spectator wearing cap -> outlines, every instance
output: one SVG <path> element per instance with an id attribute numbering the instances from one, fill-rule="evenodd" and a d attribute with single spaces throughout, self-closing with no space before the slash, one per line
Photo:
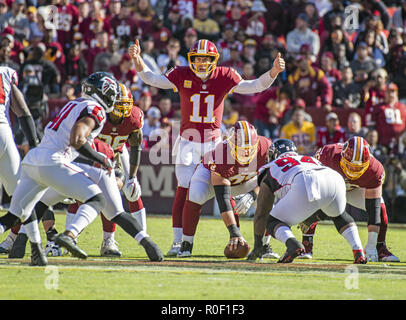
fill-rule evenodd
<path id="1" fill-rule="evenodd" d="M 379 144 L 384 145 L 389 147 L 389 150 L 393 150 L 397 145 L 399 136 L 404 132 L 406 123 L 406 106 L 398 101 L 398 86 L 394 83 L 390 83 L 387 88 L 385 96 L 385 102 L 382 103 L 375 106 L 371 117 L 379 136 Z"/>
<path id="2" fill-rule="evenodd" d="M 181 56 L 186 57 L 187 57 L 187 53 L 189 52 L 193 45 L 198 39 L 197 36 L 197 32 L 193 28 L 189 28 L 187 29 L 186 30 L 183 39 L 183 40 L 181 43 L 181 49 L 179 53 Z"/>
<path id="3" fill-rule="evenodd" d="M 138 81 L 138 77 L 135 69 L 133 65 L 132 60 L 129 54 L 125 53 L 122 57 L 120 62 L 118 66 L 113 66 L 109 69 L 114 76 L 119 82 L 124 84 L 133 91 L 137 90 L 136 89 L 135 86 Z"/>
<path id="4" fill-rule="evenodd" d="M 369 54 L 373 59 L 378 67 L 384 67 L 386 63 L 384 54 L 382 50 L 377 46 L 376 38 L 377 36 L 375 31 L 373 30 L 367 30 L 364 35 L 363 39 L 366 44 L 367 44 L 368 48 L 368 52 Z"/>
<path id="5" fill-rule="evenodd" d="M 332 86 L 338 81 L 342 78 L 340 73 L 334 66 L 335 63 L 333 54 L 330 52 L 324 52 L 321 57 L 320 64 L 321 69 L 323 70 L 328 81 L 331 86 Z"/>
<path id="6" fill-rule="evenodd" d="M 303 109 L 304 111 L 304 120 L 308 122 L 313 122 L 312 117 L 309 113 L 306 112 L 306 104 L 304 100 L 300 98 L 296 98 L 293 102 L 292 101 L 285 111 L 281 120 L 280 121 L 280 125 L 283 126 L 288 123 L 292 120 L 292 116 L 295 110 L 298 109 Z M 285 86 L 282 88 L 286 87 L 289 91 L 293 89 L 289 86 Z M 291 94 L 292 98 L 295 94 Z"/>
<path id="7" fill-rule="evenodd" d="M 362 119 L 359 113 L 355 112 L 351 112 L 348 117 L 347 123 L 347 127 L 345 129 L 346 139 L 350 139 L 355 136 L 360 136 L 364 138 L 365 138 L 368 131 L 368 129 L 367 128 L 362 126 Z"/>
<path id="8" fill-rule="evenodd" d="M 223 35 L 221 39 L 217 42 L 216 46 L 219 51 L 220 55 L 220 62 L 229 60 L 230 56 L 230 51 L 229 47 L 236 41 L 235 36 L 235 32 L 233 27 L 230 23 L 224 26 L 224 27 L 222 35 Z"/>
<path id="9" fill-rule="evenodd" d="M 81 83 L 83 79 L 87 77 L 88 73 L 87 68 L 87 62 L 83 57 L 81 53 L 80 43 L 74 43 L 69 50 L 69 52 L 66 60 L 65 69 L 65 74 L 66 78 L 70 78 L 73 84 L 79 89 Z"/>
<path id="10" fill-rule="evenodd" d="M 333 106 L 339 108 L 343 108 L 347 109 L 354 108 L 360 108 L 362 100 L 362 93 L 363 89 L 360 85 L 354 82 L 353 77 L 353 72 L 350 66 L 346 66 L 340 71 L 341 79 L 334 83 L 333 88 Z"/>
<path id="11" fill-rule="evenodd" d="M 136 20 L 132 16 L 129 8 L 121 5 L 120 13 L 113 16 L 110 21 L 111 28 L 113 35 L 122 41 L 135 41 L 135 39 L 138 34 L 138 29 L 139 25 Z"/>
<path id="12" fill-rule="evenodd" d="M 256 0 L 252 2 L 252 4 L 249 13 L 244 15 L 242 21 L 242 27 L 245 31 L 245 32 L 248 37 L 256 40 L 259 45 L 262 40 L 263 35 L 267 32 L 266 22 L 263 14 L 267 11 L 262 1 L 263 0 Z"/>
<path id="13" fill-rule="evenodd" d="M 243 62 L 250 62 L 254 64 L 255 65 L 256 64 L 257 44 L 256 40 L 252 39 L 246 39 L 243 44 L 243 49 L 242 56 L 241 58 Z"/>
<path id="14" fill-rule="evenodd" d="M 371 121 L 371 114 L 375 106 L 385 101 L 385 93 L 387 89 L 388 79 L 388 74 L 384 68 L 380 68 L 373 71 L 371 79 L 364 87 L 364 91 L 366 91 L 364 98 L 365 104 L 365 113 L 366 125 L 369 126 L 374 125 Z"/>
<path id="15" fill-rule="evenodd" d="M 355 74 L 354 81 L 359 84 L 362 85 L 365 85 L 369 78 L 371 73 L 378 68 L 375 61 L 369 56 L 368 47 L 365 42 L 360 42 L 356 50 L 356 57 L 350 62 L 350 66 Z"/>
<path id="16" fill-rule="evenodd" d="M 287 86 L 282 87 L 274 86 L 267 90 L 266 90 L 259 94 L 255 104 L 254 117 L 254 124 L 257 129 L 259 135 L 262 135 L 272 139 L 278 138 L 279 134 L 280 126 L 283 117 L 285 113 L 290 107 L 293 95 L 291 88 Z"/>
<path id="17" fill-rule="evenodd" d="M 29 39 L 29 22 L 26 15 L 24 14 L 25 6 L 25 0 L 14 0 L 11 6 L 11 9 L 9 10 L 0 17 L 0 30 L 4 30 L 7 27 L 12 27 L 14 30 L 14 36 L 17 40 L 21 41 Z"/>
<path id="18" fill-rule="evenodd" d="M 64 53 L 67 54 L 69 49 L 73 42 L 75 33 L 78 29 L 77 28 L 79 21 L 79 11 L 77 7 L 69 1 L 65 0 L 60 0 L 55 2 L 58 9 L 58 18 L 59 24 L 57 30 L 57 35 L 58 41 L 62 46 Z"/>
<path id="19" fill-rule="evenodd" d="M 389 14 L 386 6 L 383 1 L 377 0 L 361 0 L 361 9 L 359 12 L 359 20 L 362 25 L 364 23 L 366 18 L 374 16 L 378 16 L 382 22 L 383 24 L 383 28 L 381 29 L 389 29 L 391 20 L 391 18 Z"/>
<path id="20" fill-rule="evenodd" d="M 165 73 L 168 70 L 174 67 L 179 66 L 187 66 L 188 64 L 186 58 L 180 55 L 179 56 L 180 47 L 180 43 L 179 39 L 175 38 L 171 38 L 168 43 L 166 49 L 166 53 L 163 53 L 157 57 L 157 63 L 161 71 L 161 73 Z"/>
<path id="21" fill-rule="evenodd" d="M 225 61 L 224 61 L 220 64 L 223 66 L 230 67 L 234 69 L 239 73 L 241 74 L 243 68 L 244 62 L 242 61 L 240 53 L 242 49 L 242 45 L 240 42 L 236 41 L 235 43 L 231 44 L 229 48 L 230 52 L 230 56 L 229 60 Z"/>
<path id="22" fill-rule="evenodd" d="M 154 48 L 154 39 L 151 34 L 150 36 L 148 34 L 143 37 L 141 41 L 142 51 L 142 57 L 145 63 L 149 68 L 151 70 L 155 73 L 160 73 L 161 71 L 157 63 L 156 58 L 157 57 Z"/>
<path id="23" fill-rule="evenodd" d="M 326 117 L 326 125 L 318 128 L 317 133 L 317 142 L 316 144 L 318 148 L 320 148 L 328 144 L 340 143 L 344 143 L 347 139 L 346 138 L 345 131 L 340 125 L 338 115 L 333 112 L 329 112 Z"/>
<path id="24" fill-rule="evenodd" d="M 97 46 L 96 34 L 103 31 L 107 32 L 110 36 L 111 30 L 110 22 L 107 18 L 103 18 L 99 9 L 91 11 L 89 15 L 83 8 L 89 7 L 87 1 L 85 6 L 82 2 L 79 6 L 79 26 L 77 31 L 75 34 L 76 38 L 83 42 L 89 48 L 93 48 Z M 92 5 L 98 8 L 99 7 L 95 4 L 99 2 L 92 2 Z M 115 14 L 114 10 L 111 14 Z M 110 19 L 113 17 L 110 15 Z M 121 4 L 118 5 L 121 6 Z"/>
<path id="25" fill-rule="evenodd" d="M 45 44 L 41 43 L 31 48 L 29 53 L 27 61 L 21 66 L 20 71 L 20 75 L 24 69 L 25 65 L 30 65 L 34 68 L 36 75 L 43 85 L 44 87 L 44 93 L 49 94 L 59 94 L 60 90 L 60 74 L 57 68 L 54 63 L 48 60 L 44 59 L 46 48 Z"/>
<path id="26" fill-rule="evenodd" d="M 237 1 L 232 1 L 230 5 L 229 10 L 226 14 L 226 16 L 227 20 L 226 20 L 225 24 L 231 24 L 233 27 L 235 32 L 236 32 L 242 28 L 242 24 L 243 16 L 242 11 L 240 5 Z"/>
<path id="27" fill-rule="evenodd" d="M 303 108 L 296 108 L 293 112 L 291 121 L 282 127 L 280 135 L 280 138 L 283 138 L 291 140 L 296 144 L 297 148 L 299 154 L 311 154 L 315 151 L 316 135 L 316 128 L 313 123 L 305 120 L 305 112 Z"/>
<path id="28" fill-rule="evenodd" d="M 153 133 L 154 131 L 159 130 L 160 126 L 161 112 L 158 107 L 152 106 L 151 106 L 146 113 L 146 120 L 144 123 L 142 130 L 143 135 L 146 140 L 149 140 L 149 138 Z"/>
<path id="29" fill-rule="evenodd" d="M 302 98 L 305 102 L 307 107 L 313 107 L 322 108 L 327 111 L 331 111 L 331 106 L 333 95 L 332 89 L 323 71 L 311 65 L 310 59 L 305 55 L 299 55 L 297 58 L 297 68 L 293 73 L 288 76 L 288 83 L 294 88 L 298 98 Z"/>
<path id="30" fill-rule="evenodd" d="M 18 71 L 19 69 L 19 65 L 14 62 L 10 59 L 11 51 L 11 47 L 6 41 L 2 41 L 1 43 L 0 41 L 0 66 L 10 67 L 11 68 Z"/>
<path id="31" fill-rule="evenodd" d="M 193 28 L 198 32 L 198 38 L 202 38 L 210 40 L 215 42 L 219 39 L 220 33 L 220 29 L 218 23 L 214 20 L 209 17 L 209 3 L 205 1 L 197 2 L 196 9 L 196 13 L 195 18 L 193 22 Z"/>
<path id="32" fill-rule="evenodd" d="M 312 61 L 315 61 L 320 49 L 320 40 L 319 36 L 315 33 L 308 27 L 309 19 L 306 13 L 300 13 L 296 19 L 296 28 L 287 34 L 287 49 L 289 53 L 294 54 L 299 53 L 300 48 L 302 44 L 307 43 L 310 47 L 311 57 Z"/>
<path id="33" fill-rule="evenodd" d="M 169 11 L 169 13 L 167 17 L 164 21 L 164 27 L 168 29 L 172 34 L 173 36 L 178 38 L 180 39 L 182 38 L 184 34 L 184 30 L 181 23 L 181 19 L 180 10 L 178 5 L 173 5 Z"/>
<path id="34" fill-rule="evenodd" d="M 140 109 L 146 114 L 150 107 L 151 107 L 152 101 L 152 96 L 150 92 L 145 90 L 143 90 L 138 100 L 139 100 L 138 103 Z"/>
<path id="35" fill-rule="evenodd" d="M 23 52 L 24 48 L 23 44 L 21 42 L 14 38 L 14 29 L 10 27 L 6 27 L 2 32 L 1 34 L 0 41 L 6 43 L 10 46 L 11 50 L 10 57 L 12 61 L 18 64 L 20 64 L 24 61 L 25 57 Z"/>
<path id="36" fill-rule="evenodd" d="M 29 6 L 26 12 L 27 18 L 29 22 L 29 34 L 28 39 L 31 44 L 35 44 L 41 41 L 44 35 L 44 34 L 39 28 L 38 23 L 37 8 L 33 6 Z"/>

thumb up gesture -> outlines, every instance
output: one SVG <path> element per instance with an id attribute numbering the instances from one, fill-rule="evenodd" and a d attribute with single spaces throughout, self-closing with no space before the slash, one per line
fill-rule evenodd
<path id="1" fill-rule="evenodd" d="M 281 56 L 280 52 L 278 52 L 276 57 L 273 63 L 273 66 L 270 72 L 271 73 L 271 77 L 274 78 L 281 72 L 285 70 L 285 62 L 283 58 Z"/>

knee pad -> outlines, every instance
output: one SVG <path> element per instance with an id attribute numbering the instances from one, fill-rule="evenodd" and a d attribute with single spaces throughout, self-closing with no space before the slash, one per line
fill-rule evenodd
<path id="1" fill-rule="evenodd" d="M 335 225 L 338 232 L 340 232 L 341 229 L 347 225 L 354 222 L 354 220 L 351 215 L 350 215 L 346 212 L 345 212 L 337 217 L 333 218 L 333 221 Z"/>
<path id="2" fill-rule="evenodd" d="M 85 203 L 90 206 L 92 207 L 99 213 L 103 210 L 106 204 L 106 200 L 103 194 L 101 193 L 99 193 L 86 201 Z"/>
<path id="3" fill-rule="evenodd" d="M 276 218 L 271 215 L 269 215 L 267 221 L 267 230 L 270 235 L 275 238 L 275 231 L 277 226 L 280 225 L 284 225 L 288 227 L 289 227 L 287 224 Z"/>

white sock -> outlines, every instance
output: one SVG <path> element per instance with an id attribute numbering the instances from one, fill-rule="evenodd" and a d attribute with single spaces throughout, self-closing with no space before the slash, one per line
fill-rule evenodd
<path id="1" fill-rule="evenodd" d="M 0 226 L 0 235 L 4 233 L 5 231 L 5 229 L 3 225 L 1 223 Z"/>
<path id="2" fill-rule="evenodd" d="M 194 237 L 195 236 L 190 236 L 182 235 L 182 241 L 186 241 L 190 243 L 193 243 Z"/>
<path id="3" fill-rule="evenodd" d="M 37 220 L 36 220 L 34 221 L 33 221 L 24 225 L 27 233 L 28 239 L 29 237 L 30 242 L 37 243 L 41 243 L 41 238 Z"/>
<path id="4" fill-rule="evenodd" d="M 173 227 L 174 242 L 181 242 L 182 240 L 182 238 L 183 228 L 179 228 Z"/>
<path id="5" fill-rule="evenodd" d="M 70 226 L 76 215 L 77 214 L 71 213 L 68 212 L 66 215 L 65 225 L 65 229 L 66 229 Z"/>
<path id="6" fill-rule="evenodd" d="M 286 226 L 281 226 L 276 230 L 275 234 L 275 238 L 285 244 L 288 239 L 291 238 L 295 238 L 290 228 Z"/>
<path id="7" fill-rule="evenodd" d="M 263 237 L 262 241 L 263 245 L 269 245 L 271 238 L 271 236 L 269 235 L 267 236 L 263 236 Z"/>
<path id="8" fill-rule="evenodd" d="M 16 234 L 11 231 L 10 232 L 8 236 L 9 237 L 14 240 L 17 238 L 18 234 Z"/>
<path id="9" fill-rule="evenodd" d="M 147 232 L 146 214 L 146 212 L 145 208 L 142 208 L 141 210 L 134 212 L 130 213 L 137 221 L 141 226 L 143 231 Z"/>
<path id="10" fill-rule="evenodd" d="M 341 234 L 347 241 L 349 243 L 353 250 L 358 250 L 363 249 L 362 246 L 362 245 L 358 232 L 357 226 L 353 225 L 343 231 Z"/>
<path id="11" fill-rule="evenodd" d="M 149 237 L 149 236 L 146 232 L 142 231 L 140 231 L 140 232 L 136 234 L 134 238 L 135 238 L 135 239 L 140 245 L 141 240 L 145 238 L 145 237 Z"/>
<path id="12" fill-rule="evenodd" d="M 376 249 L 378 234 L 377 232 L 368 232 L 368 241 L 365 247 L 368 248 L 372 249 Z"/>
<path id="13" fill-rule="evenodd" d="M 74 219 L 70 225 L 66 230 L 72 232 L 75 238 L 79 235 L 82 230 L 88 226 L 97 217 L 98 213 L 92 206 L 86 204 L 82 204 L 79 208 L 76 214 Z"/>
<path id="14" fill-rule="evenodd" d="M 115 232 L 107 232 L 103 231 L 103 239 L 105 240 L 109 238 L 113 238 L 114 240 L 114 236 Z"/>
<path id="15" fill-rule="evenodd" d="M 25 225 L 22 225 L 19 231 L 19 235 L 20 233 L 23 234 L 27 234 L 26 230 Z"/>

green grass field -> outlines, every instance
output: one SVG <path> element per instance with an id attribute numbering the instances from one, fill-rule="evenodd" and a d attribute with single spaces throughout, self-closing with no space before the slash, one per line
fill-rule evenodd
<path id="1" fill-rule="evenodd" d="M 9 259 L 4 255 L 0 257 L 0 271 L 2 280 L 0 284 L 0 299 L 86 299 L 211 300 L 270 300 L 279 299 L 294 300 L 309 299 L 313 300 L 326 299 L 342 300 L 387 299 L 406 299 L 406 226 L 389 226 L 387 244 L 403 263 L 372 263 L 358 266 L 352 265 L 352 252 L 349 246 L 336 231 L 333 225 L 319 225 L 315 237 L 314 260 L 296 260 L 289 265 L 276 264 L 276 260 L 264 260 L 252 263 L 241 260 L 227 260 L 222 254 L 228 239 L 228 233 L 221 220 L 202 217 L 199 224 L 193 251 L 193 257 L 184 259 L 168 258 L 162 263 L 151 263 L 142 248 L 122 230 L 117 228 L 116 239 L 123 254 L 121 259 L 109 259 L 98 257 L 102 238 L 101 222 L 99 218 L 80 235 L 79 244 L 89 255 L 88 260 L 79 260 L 70 256 L 49 258 L 49 267 L 29 267 L 29 245 L 23 260 Z M 147 220 L 148 224 L 148 232 L 166 254 L 172 241 L 171 216 L 149 216 Z M 248 243 L 253 243 L 252 219 L 241 219 L 241 230 Z M 274 251 L 282 255 L 285 247 L 273 238 L 271 241 Z M 365 243 L 367 239 L 366 225 L 359 224 L 361 240 Z M 63 231 L 64 215 L 57 214 L 57 230 Z M 300 240 L 300 232 L 294 227 L 293 231 Z M 0 241 L 4 240 L 7 235 L 2 235 Z"/>

